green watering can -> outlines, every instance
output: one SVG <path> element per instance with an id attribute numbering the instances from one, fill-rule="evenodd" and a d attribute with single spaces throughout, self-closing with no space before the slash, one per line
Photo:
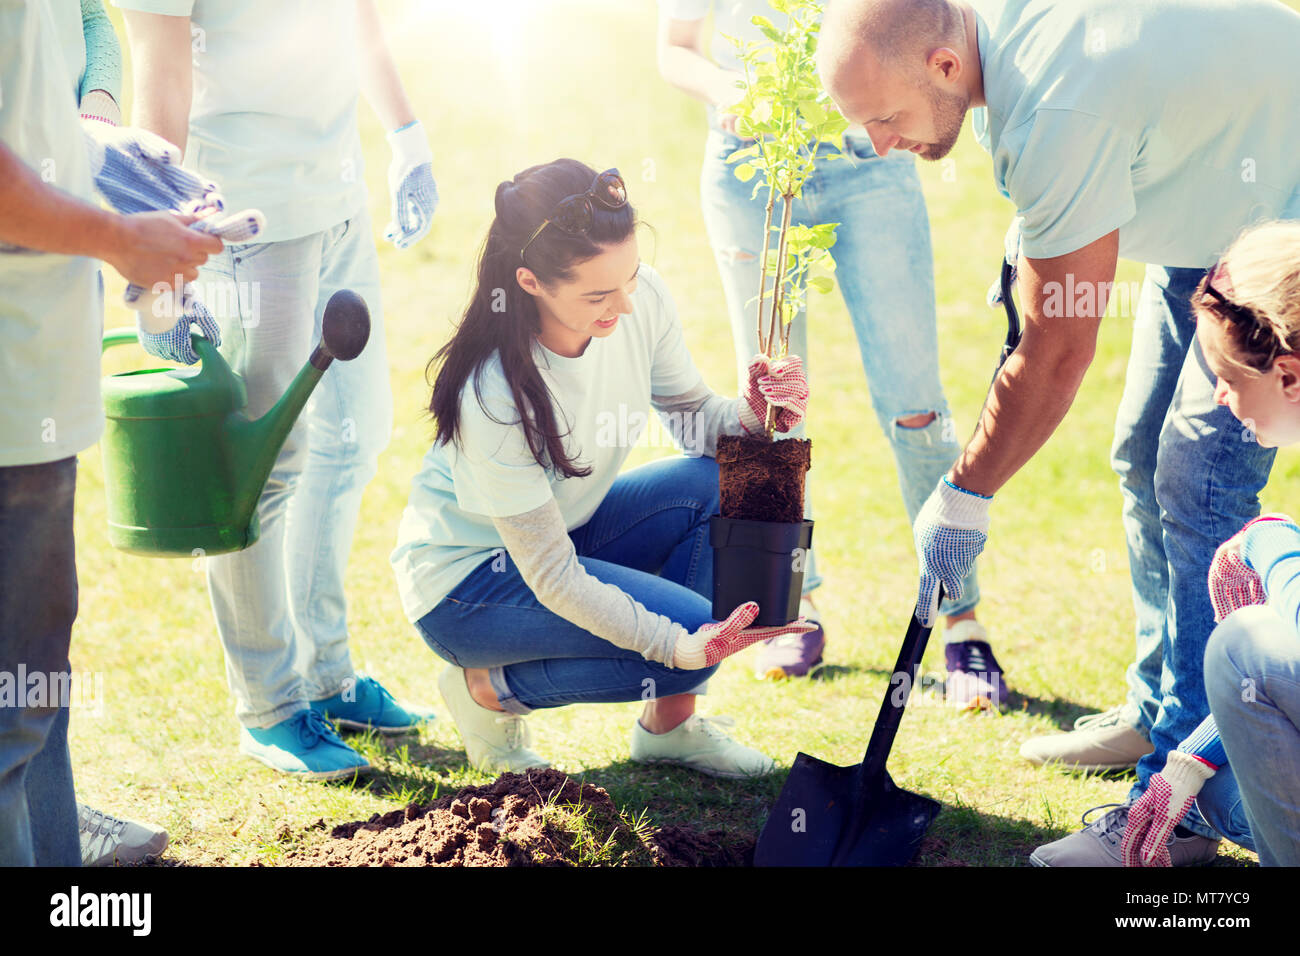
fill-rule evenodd
<path id="1" fill-rule="evenodd" d="M 194 333 L 192 341 L 200 366 L 128 372 L 104 377 L 102 390 L 106 421 L 101 443 L 108 506 L 109 538 L 114 547 L 141 556 L 186 556 L 222 554 L 251 546 L 260 536 L 256 507 L 278 453 L 312 391 L 334 359 L 351 360 L 363 351 L 371 329 L 368 309 L 361 297 L 349 290 L 340 290 L 331 297 L 324 310 L 322 339 L 283 396 L 263 417 L 251 421 L 243 412 L 248 400 L 244 383 L 208 339 Z M 136 330 L 127 328 L 106 331 L 102 348 L 137 342 Z"/>

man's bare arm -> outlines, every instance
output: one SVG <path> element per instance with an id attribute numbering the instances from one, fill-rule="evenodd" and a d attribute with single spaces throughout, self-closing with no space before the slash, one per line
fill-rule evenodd
<path id="1" fill-rule="evenodd" d="M 386 131 L 392 131 L 413 122 L 416 118 L 390 52 L 376 5 L 374 0 L 358 0 L 357 8 L 360 87 L 364 97 L 376 114 Z"/>
<path id="2" fill-rule="evenodd" d="M 127 279 L 150 289 L 157 282 L 172 283 L 178 273 L 189 281 L 197 277 L 197 266 L 223 247 L 220 240 L 184 227 L 195 219 L 162 212 L 123 216 L 99 208 L 41 180 L 39 176 L 5 145 L 0 142 L 0 241 L 35 251 L 95 258 L 109 263 Z"/>
<path id="3" fill-rule="evenodd" d="M 133 89 L 132 124 L 155 133 L 185 150 L 192 97 L 191 22 L 188 16 L 173 16 L 125 10 L 124 15 L 134 72 Z"/>
<path id="4" fill-rule="evenodd" d="M 735 115 L 724 112 L 726 108 L 740 99 L 743 90 L 735 84 L 743 78 L 742 74 L 719 67 L 706 54 L 704 48 L 704 20 L 682 20 L 660 17 L 657 45 L 657 61 L 660 75 L 671 84 L 711 106 L 720 107 L 722 112 L 717 119 L 727 132 L 735 133 Z"/>
<path id="5" fill-rule="evenodd" d="M 1019 270 L 1019 286 L 1025 313 L 1025 329 L 1019 346 L 1006 362 L 992 389 L 975 432 L 951 472 L 951 480 L 959 487 L 988 497 L 994 494 L 1044 445 L 1068 412 L 1095 353 L 1097 335 L 1115 273 L 1118 256 L 1118 230 L 1074 252 L 1050 259 L 1021 259 Z M 1092 305 L 1079 297 L 1067 301 L 1064 293 L 1069 290 L 1089 290 Z"/>

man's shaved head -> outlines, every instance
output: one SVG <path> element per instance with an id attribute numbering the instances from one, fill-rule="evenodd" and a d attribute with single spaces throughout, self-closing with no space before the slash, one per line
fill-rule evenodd
<path id="1" fill-rule="evenodd" d="M 963 9 L 950 0 L 832 0 L 824 16 L 817 51 L 818 69 L 823 84 L 847 119 L 865 126 L 881 156 L 893 148 L 910 150 L 927 159 L 941 159 L 954 146 L 971 100 L 970 78 L 979 76 L 978 52 L 973 50 Z"/>
<path id="2" fill-rule="evenodd" d="M 960 44 L 964 38 L 965 30 L 960 11 L 947 0 L 833 0 L 824 16 L 818 55 L 823 72 L 840 68 L 865 49 L 870 51 L 882 65 L 891 68 L 903 66 L 919 69 L 929 51 L 937 47 Z"/>

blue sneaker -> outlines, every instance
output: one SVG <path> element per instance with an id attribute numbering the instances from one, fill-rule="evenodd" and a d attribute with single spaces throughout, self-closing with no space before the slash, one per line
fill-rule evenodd
<path id="1" fill-rule="evenodd" d="M 341 730 L 367 731 L 372 730 L 386 734 L 400 734 L 412 732 L 435 717 L 431 710 L 399 704 L 389 692 L 373 677 L 358 675 L 350 681 L 344 681 L 344 691 L 324 699 L 310 702 L 311 709 L 336 723 Z"/>
<path id="2" fill-rule="evenodd" d="M 333 780 L 367 774 L 372 768 L 368 761 L 344 742 L 326 719 L 312 709 L 306 708 L 270 728 L 241 728 L 239 751 L 258 760 L 277 771 L 311 780 Z"/>

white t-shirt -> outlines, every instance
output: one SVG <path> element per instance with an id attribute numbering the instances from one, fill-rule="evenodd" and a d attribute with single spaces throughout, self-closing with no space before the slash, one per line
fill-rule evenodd
<path id="1" fill-rule="evenodd" d="M 586 524 L 611 488 L 635 441 L 621 425 L 637 414 L 648 415 L 651 396 L 682 395 L 703 382 L 687 349 L 674 304 L 659 274 L 642 262 L 631 310 L 609 337 L 591 339 L 581 357 L 562 357 L 535 343 L 534 356 L 553 398 L 558 428 L 566 430 L 565 451 L 592 470 L 588 477 L 559 479 L 553 469 L 540 467 L 531 454 L 497 355 L 483 366 L 479 391 L 492 417 L 481 408 L 470 379 L 461 396 L 460 443 L 435 444 L 425 457 L 402 518 L 392 560 L 405 613 L 412 623 L 423 617 L 502 543 L 491 519 L 532 512 L 554 496 L 569 531 Z"/>
<path id="2" fill-rule="evenodd" d="M 90 258 L 38 253 L 0 245 L 0 466 L 40 464 L 67 458 L 96 443 L 103 427 L 99 387 L 103 317 L 97 261 Z M 85 200 L 94 202 L 87 153 L 60 29 L 46 0 L 0 0 L 0 140 L 47 183 Z"/>
<path id="3" fill-rule="evenodd" d="M 117 7 L 149 13 L 192 18 L 193 93 L 185 165 L 218 183 L 230 209 L 258 208 L 267 216 L 259 241 L 283 241 L 322 231 L 350 218 L 366 203 L 362 156 L 356 121 L 359 86 L 356 0 L 113 0 Z"/>
<path id="4" fill-rule="evenodd" d="M 1247 224 L 1264 219 L 1300 217 L 1300 86 L 1293 63 L 1300 52 L 1300 14 L 1273 0 L 974 0 L 987 107 L 973 111 L 975 135 L 992 156 L 996 185 L 1016 205 L 1022 222 L 1022 251 L 1031 258 L 1049 258 L 1072 252 L 1119 228 L 1120 256 L 1169 267 L 1207 268 Z"/>

